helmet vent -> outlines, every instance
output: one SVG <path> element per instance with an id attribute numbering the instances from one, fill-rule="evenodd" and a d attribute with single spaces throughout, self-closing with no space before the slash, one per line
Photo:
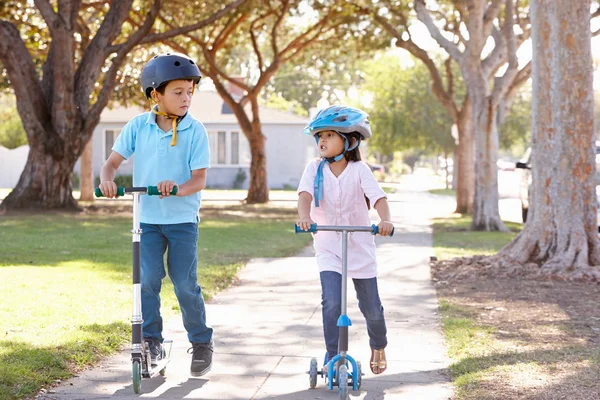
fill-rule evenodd
<path id="1" fill-rule="evenodd" d="M 176 66 L 180 66 L 180 62 L 179 61 L 175 61 L 174 64 Z"/>

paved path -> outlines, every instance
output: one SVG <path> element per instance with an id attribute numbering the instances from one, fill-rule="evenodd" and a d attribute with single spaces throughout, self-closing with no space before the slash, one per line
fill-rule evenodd
<path id="1" fill-rule="evenodd" d="M 189 355 L 185 352 L 189 346 L 179 317 L 174 319 L 165 326 L 165 335 L 174 340 L 173 356 L 165 377 L 142 380 L 142 395 L 133 395 L 129 354 L 127 350 L 38 397 L 45 400 L 106 399 L 126 399 L 135 398 L 241 400 L 267 399 L 298 400 L 337 399 L 337 390 L 329 391 L 320 377 L 316 389 L 309 389 L 307 372 L 311 356 L 320 359 L 324 355 L 320 311 L 320 289 L 316 264 L 311 249 L 306 249 L 298 257 L 252 260 L 241 273 L 239 284 L 219 294 L 207 307 L 208 320 L 215 330 L 215 349 L 213 370 L 200 380 L 189 377 Z M 446 400 L 452 397 L 453 389 L 444 370 L 447 365 L 446 350 L 441 332 L 435 291 L 430 282 L 428 259 L 433 252 L 429 218 L 439 215 L 447 215 L 454 207 L 447 199 L 422 192 L 428 184 L 421 177 L 414 177 L 398 194 L 389 195 L 397 233 L 391 238 L 377 237 L 380 268 L 380 292 L 385 310 L 389 334 L 388 369 L 384 374 L 376 376 L 368 368 L 370 354 L 364 321 L 356 305 L 353 287 L 349 285 L 349 314 L 353 322 L 350 332 L 350 354 L 362 362 L 364 374 L 361 391 L 350 391 L 351 399 Z"/>

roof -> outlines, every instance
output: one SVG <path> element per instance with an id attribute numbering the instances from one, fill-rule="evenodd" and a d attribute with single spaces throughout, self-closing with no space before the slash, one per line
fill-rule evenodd
<path id="1" fill-rule="evenodd" d="M 223 101 L 219 94 L 215 91 L 196 91 L 194 95 L 190 111 L 193 116 L 205 124 L 209 123 L 230 123 L 239 124 L 233 113 L 222 113 L 223 109 Z M 305 124 L 309 121 L 308 117 L 301 116 L 288 112 L 265 107 L 260 107 L 260 119 L 262 124 Z M 148 110 L 135 106 L 129 107 L 119 107 L 111 109 L 105 108 L 101 114 L 100 123 L 126 123 L 135 116 Z M 251 115 L 249 103 L 245 108 L 248 115 Z"/>

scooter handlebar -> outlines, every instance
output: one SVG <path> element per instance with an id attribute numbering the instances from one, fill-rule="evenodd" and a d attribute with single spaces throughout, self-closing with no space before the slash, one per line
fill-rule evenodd
<path id="1" fill-rule="evenodd" d="M 342 231 L 355 232 L 359 231 L 366 232 L 370 232 L 374 235 L 378 235 L 378 226 L 374 224 L 369 227 L 359 226 L 319 226 L 315 223 L 310 225 L 309 230 L 303 230 L 297 225 L 294 226 L 296 234 L 301 233 L 314 233 L 320 230 L 323 231 Z M 395 228 L 393 228 L 389 236 L 393 236 Z"/>
<path id="2" fill-rule="evenodd" d="M 144 193 L 148 195 L 159 195 L 161 194 L 156 186 L 149 186 L 147 187 L 133 188 L 117 187 L 117 196 L 124 196 L 125 193 L 139 192 Z M 100 189 L 101 188 L 95 188 L 95 197 L 104 197 Z M 178 191 L 178 186 L 174 186 L 170 194 L 172 195 L 176 195 Z"/>

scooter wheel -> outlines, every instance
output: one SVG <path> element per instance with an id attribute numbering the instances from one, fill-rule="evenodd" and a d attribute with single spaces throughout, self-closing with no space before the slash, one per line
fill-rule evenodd
<path id="1" fill-rule="evenodd" d="M 316 358 L 312 358 L 310 362 L 309 377 L 310 388 L 312 389 L 316 388 L 318 371 L 317 362 Z"/>
<path id="2" fill-rule="evenodd" d="M 339 366 L 338 375 L 338 392 L 340 400 L 349 400 L 348 377 L 348 371 L 346 365 Z"/>
<path id="3" fill-rule="evenodd" d="M 357 386 L 357 390 L 359 390 L 361 386 L 362 380 L 362 373 L 361 362 L 359 361 L 356 362 L 357 366 L 357 381 L 356 379 Z"/>
<path id="4" fill-rule="evenodd" d="M 133 361 L 132 364 L 132 377 L 133 387 L 134 393 L 139 394 L 141 389 L 141 378 L 142 380 L 141 371 L 141 366 L 139 361 Z"/>

